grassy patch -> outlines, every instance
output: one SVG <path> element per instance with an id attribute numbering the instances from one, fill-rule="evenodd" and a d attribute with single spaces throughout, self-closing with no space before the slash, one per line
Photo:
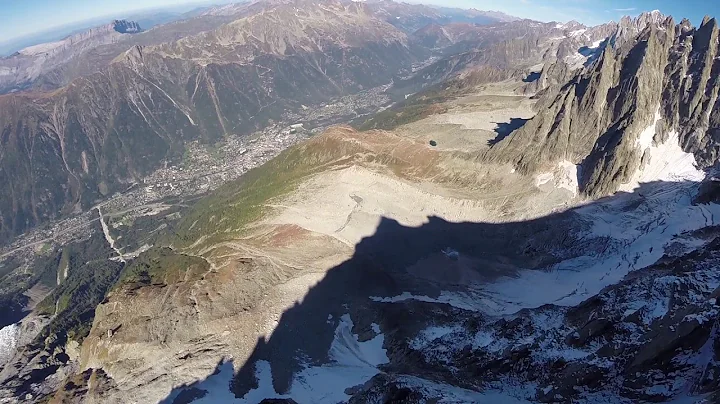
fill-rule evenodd
<path id="1" fill-rule="evenodd" d="M 198 202 L 174 229 L 172 237 L 167 242 L 178 247 L 187 247 L 206 235 L 206 244 L 214 243 L 233 238 L 249 224 L 261 218 L 267 208 L 268 201 L 286 194 L 293 190 L 302 180 L 315 173 L 328 168 L 328 165 L 341 164 L 340 157 L 351 156 L 354 150 L 348 149 L 344 142 L 326 138 L 290 148 L 271 161 L 250 171 L 239 179 L 223 186 L 210 196 Z"/>
<path id="2" fill-rule="evenodd" d="M 189 281 L 197 279 L 210 269 L 209 264 L 203 258 L 189 256 L 184 254 L 177 253 L 166 247 L 160 248 L 153 248 L 142 254 L 128 266 L 115 286 L 116 288 L 125 285 L 132 285 L 138 287 L 152 285 L 166 285 L 178 283 L 185 280 Z"/>
<path id="3" fill-rule="evenodd" d="M 432 115 L 447 112 L 447 108 L 441 105 L 420 105 L 408 105 L 396 106 L 379 113 L 369 120 L 358 126 L 358 129 L 363 131 L 376 129 L 391 130 L 401 126 L 424 119 Z"/>
<path id="4" fill-rule="evenodd" d="M 50 243 L 43 243 L 41 247 L 40 248 L 38 253 L 42 255 L 45 255 L 49 253 L 52 247 L 52 244 Z"/>

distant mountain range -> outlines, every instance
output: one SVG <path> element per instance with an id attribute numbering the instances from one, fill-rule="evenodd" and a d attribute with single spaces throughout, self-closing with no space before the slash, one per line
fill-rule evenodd
<path id="1" fill-rule="evenodd" d="M 282 1 L 236 4 L 194 12 L 189 18 L 143 31 L 136 22 L 120 21 L 79 33 L 57 42 L 32 46 L 0 61 L 0 90 L 14 94 L 0 96 L 0 127 L 4 130 L 0 177 L 15 190 L 0 197 L 0 233 L 4 238 L 62 214 L 85 208 L 121 187 L 138 180 L 161 162 L 180 155 L 184 141 L 195 139 L 215 140 L 229 133 L 248 133 L 298 106 L 319 103 L 334 97 L 389 83 L 393 77 L 429 56 L 432 50 L 411 35 L 418 26 L 429 23 L 440 24 L 456 20 L 488 22 L 500 21 L 476 11 L 441 9 L 386 1 L 374 3 L 337 3 L 319 8 L 318 2 L 307 0 L 301 12 L 294 11 L 295 3 Z M 520 34 L 512 29 L 495 35 L 494 43 Z M 297 25 L 287 26 L 281 23 L 297 15 Z M 35 146 L 27 149 L 32 138 Z"/>
<path id="2" fill-rule="evenodd" d="M 65 38 L 104 24 L 108 21 L 119 17 L 125 20 L 135 21 L 141 26 L 147 29 L 176 20 L 189 17 L 221 2 L 213 0 L 188 3 L 180 6 L 172 6 L 159 9 L 135 12 L 130 12 L 126 15 L 101 17 L 62 26 L 8 41 L 0 41 L 0 57 L 8 56 L 24 48 L 40 44 L 59 41 Z"/>

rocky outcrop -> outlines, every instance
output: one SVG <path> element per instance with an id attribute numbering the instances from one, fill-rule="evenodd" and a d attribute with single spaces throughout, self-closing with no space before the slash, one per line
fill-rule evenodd
<path id="1" fill-rule="evenodd" d="M 633 20 L 623 19 L 612 36 L 604 43 L 596 60 L 567 83 L 544 93 L 537 116 L 486 154 L 487 160 L 510 162 L 526 173 L 540 171 L 565 160 L 582 166 L 581 187 L 586 195 L 593 197 L 611 194 L 634 180 L 639 170 L 651 163 L 648 147 L 672 142 L 679 143 L 683 151 L 693 154 L 700 168 L 710 167 L 718 161 L 718 142 L 713 138 L 720 122 L 716 122 L 719 84 L 716 79 L 718 26 L 714 19 L 706 18 L 698 29 L 693 28 L 687 20 L 677 24 L 655 11 Z M 567 76 L 567 72 L 555 68 L 554 77 Z"/>
<path id="2" fill-rule="evenodd" d="M 142 32 L 142 29 L 138 23 L 133 21 L 121 20 L 114 20 L 110 25 L 113 30 L 122 34 L 132 34 Z"/>

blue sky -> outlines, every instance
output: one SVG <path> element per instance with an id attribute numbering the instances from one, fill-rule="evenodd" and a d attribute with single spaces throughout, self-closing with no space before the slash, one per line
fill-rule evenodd
<path id="1" fill-rule="evenodd" d="M 433 3 L 441 5 L 470 8 L 499 10 L 516 16 L 547 21 L 553 20 L 562 21 L 574 19 L 587 24 L 597 24 L 618 18 L 626 14 L 635 15 L 643 11 L 658 9 L 667 14 L 671 14 L 677 17 L 688 17 L 697 25 L 705 14 L 720 15 L 720 2 L 715 0 L 528 0 L 410 0 L 408 1 Z M 0 0 L 0 43 L 49 29 L 98 17 L 121 17 L 129 12 L 141 10 L 194 3 L 203 0 Z"/>

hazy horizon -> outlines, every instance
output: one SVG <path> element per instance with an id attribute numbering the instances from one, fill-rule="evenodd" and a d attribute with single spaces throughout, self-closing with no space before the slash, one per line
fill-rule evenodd
<path id="1" fill-rule="evenodd" d="M 0 25 L 0 55 L 18 50 L 24 47 L 52 40 L 58 40 L 76 31 L 89 28 L 117 18 L 124 18 L 137 14 L 167 11 L 174 9 L 188 11 L 194 8 L 216 4 L 224 4 L 240 1 L 224 0 L 111 0 L 103 2 L 96 2 L 88 0 L 70 0 L 62 3 L 46 0 L 26 0 L 2 5 L 2 14 L 9 16 L 9 21 Z M 696 24 L 700 22 L 705 14 L 712 15 L 720 11 L 720 4 L 710 4 L 702 0 L 687 0 L 680 5 L 670 0 L 638 0 L 630 2 L 623 0 L 604 0 L 591 2 L 586 0 L 504 0 L 500 2 L 493 0 L 405 0 L 412 3 L 422 3 L 437 6 L 453 7 L 500 11 L 521 18 L 529 18 L 541 21 L 554 21 L 565 22 L 571 20 L 576 20 L 587 25 L 596 25 L 620 18 L 625 15 L 635 16 L 644 11 L 658 9 L 665 14 L 672 15 L 678 19 L 686 17 Z"/>
<path id="2" fill-rule="evenodd" d="M 91 27 L 100 24 L 104 21 L 110 22 L 114 19 L 126 18 L 133 15 L 151 14 L 157 12 L 166 12 L 171 11 L 186 12 L 199 7 L 236 2 L 242 2 L 237 0 L 114 0 L 100 3 L 87 0 L 72 0 L 61 5 L 45 0 L 24 0 L 26 1 L 0 6 L 2 14 L 10 16 L 9 23 L 0 24 L 0 46 L 22 41 L 37 36 L 63 30 L 73 31 L 83 26 Z"/>

